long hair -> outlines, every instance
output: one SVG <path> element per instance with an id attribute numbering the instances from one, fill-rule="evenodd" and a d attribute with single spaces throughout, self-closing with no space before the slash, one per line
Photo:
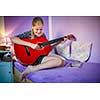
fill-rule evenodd
<path id="1" fill-rule="evenodd" d="M 32 26 L 35 26 L 36 24 L 40 24 L 44 25 L 44 23 L 41 17 L 35 17 L 32 21 Z"/>
<path id="2" fill-rule="evenodd" d="M 33 27 L 37 25 L 41 25 L 40 24 L 44 25 L 43 19 L 40 17 L 38 16 L 34 18 L 33 17 L 32 24 Z M 31 33 L 34 34 L 33 29 L 32 29 Z"/>

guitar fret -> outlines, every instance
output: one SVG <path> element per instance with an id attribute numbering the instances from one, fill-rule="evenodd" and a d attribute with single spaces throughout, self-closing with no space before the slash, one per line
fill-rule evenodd
<path id="1" fill-rule="evenodd" d="M 49 42 L 45 42 L 41 44 L 42 46 L 46 46 L 54 43 L 60 41 L 62 41 L 64 37 L 63 37 L 56 39 L 48 41 Z"/>

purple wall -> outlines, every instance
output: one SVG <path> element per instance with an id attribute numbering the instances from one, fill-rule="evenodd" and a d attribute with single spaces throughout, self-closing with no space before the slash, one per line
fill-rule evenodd
<path id="1" fill-rule="evenodd" d="M 32 18 L 33 20 L 34 16 L 6 16 L 4 17 L 5 23 L 5 30 L 7 34 L 9 34 L 10 37 L 12 37 L 18 34 L 22 33 L 26 31 L 31 30 L 32 22 Z M 40 16 L 43 18 L 44 22 L 44 30 L 43 28 L 44 34 L 45 32 L 48 38 L 48 17 L 46 16 Z"/>
<path id="2" fill-rule="evenodd" d="M 99 41 L 100 33 L 100 17 L 92 16 L 88 17 L 90 16 L 78 17 L 80 16 L 74 16 L 76 17 L 72 16 L 71 17 L 69 16 L 56 16 L 52 17 L 52 30 L 53 36 L 54 38 L 59 36 L 59 37 L 67 34 L 68 33 L 74 33 L 76 36 L 78 41 L 81 42 L 92 42 L 93 44 L 92 53 L 91 57 L 89 61 L 92 62 L 100 63 L 100 46 L 99 48 L 100 43 L 99 45 L 100 39 Z"/>

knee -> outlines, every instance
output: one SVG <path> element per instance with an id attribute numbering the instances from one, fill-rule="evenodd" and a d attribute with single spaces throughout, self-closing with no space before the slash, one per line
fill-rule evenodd
<path id="1" fill-rule="evenodd" d="M 56 61 L 57 61 L 57 65 L 60 66 L 64 66 L 65 65 L 65 61 L 60 58 L 57 58 Z"/>

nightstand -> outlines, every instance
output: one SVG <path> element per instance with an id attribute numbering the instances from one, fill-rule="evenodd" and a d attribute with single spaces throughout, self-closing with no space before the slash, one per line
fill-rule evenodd
<path id="1" fill-rule="evenodd" d="M 2 55 L 2 58 L 0 58 L 0 83 L 12 83 L 13 82 L 13 64 L 12 64 L 12 60 L 9 58 L 10 57 L 10 55 L 7 55 L 9 53 L 10 54 L 11 52 L 10 51 L 2 51 L 0 50 L 0 55 Z M 4 54 L 4 55 L 3 54 Z M 9 57 L 8 56 L 9 56 Z"/>

